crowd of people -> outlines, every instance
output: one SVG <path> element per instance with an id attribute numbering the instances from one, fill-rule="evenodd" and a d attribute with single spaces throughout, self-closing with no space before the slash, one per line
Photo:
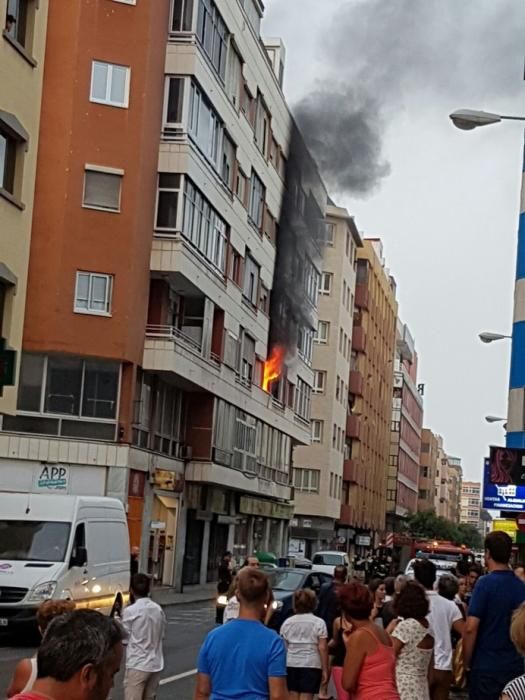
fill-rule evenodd
<path id="1" fill-rule="evenodd" d="M 320 589 L 318 600 L 312 591 L 296 591 L 294 598 L 294 614 L 282 625 L 279 636 L 265 628 L 270 606 L 271 592 L 267 577 L 255 567 L 245 566 L 234 580 L 236 607 L 233 621 L 210 632 L 201 650 L 195 700 L 240 698 L 310 700 L 316 695 L 322 700 L 334 696 L 339 700 L 448 700 L 452 691 L 467 691 L 471 700 L 525 700 L 524 652 L 525 648 L 525 568 L 511 569 L 512 541 L 504 532 L 494 532 L 486 537 L 486 576 L 476 564 L 460 575 L 446 573 L 438 578 L 435 565 L 429 558 L 415 561 L 413 581 L 402 575 L 392 578 L 371 580 L 368 586 L 357 580 L 347 581 L 346 567 L 336 566 L 333 581 Z M 254 622 L 258 625 L 259 634 L 255 649 L 251 642 Z"/>
<path id="2" fill-rule="evenodd" d="M 493 532 L 485 538 L 487 575 L 474 569 L 462 578 L 447 573 L 438 579 L 434 562 L 423 558 L 414 563 L 414 580 L 401 576 L 367 584 L 349 578 L 345 567 L 337 567 L 333 580 L 322 587 L 318 596 L 308 588 L 294 592 L 294 614 L 284 621 L 278 634 L 269 627 L 273 599 L 269 578 L 250 557 L 236 576 L 224 573 L 234 603 L 222 623 L 208 634 L 199 653 L 195 700 L 306 700 L 335 698 L 341 700 L 448 700 L 452 689 L 466 690 L 471 700 L 525 700 L 525 572 L 522 567 L 510 568 L 512 542 L 504 532 Z M 106 700 L 122 663 L 124 667 L 124 700 L 154 700 L 164 663 L 162 647 L 166 621 L 162 608 L 150 599 L 150 577 L 135 573 L 131 584 L 132 602 L 124 611 L 121 620 L 110 619 L 93 610 L 75 610 L 69 601 L 48 601 L 39 608 L 38 623 L 43 636 L 36 658 L 22 660 L 14 671 L 6 697 L 18 700 Z"/>

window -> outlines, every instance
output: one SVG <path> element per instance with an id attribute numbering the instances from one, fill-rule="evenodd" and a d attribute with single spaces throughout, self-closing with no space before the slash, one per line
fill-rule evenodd
<path id="1" fill-rule="evenodd" d="M 213 1 L 214 0 L 198 0 L 197 37 L 217 73 L 224 82 L 226 69 L 226 61 L 228 38 L 228 32 L 226 26 Z"/>
<path id="2" fill-rule="evenodd" d="M 237 174 L 236 183 L 236 194 L 245 207 L 246 206 L 247 192 L 247 178 L 242 171 L 238 170 Z"/>
<path id="3" fill-rule="evenodd" d="M 158 185 L 157 202 L 156 229 L 170 231 L 175 231 L 177 226 L 177 222 L 178 204 L 180 192 L 180 175 L 171 173 L 159 173 Z"/>
<path id="4" fill-rule="evenodd" d="M 115 420 L 117 413 L 117 405 L 120 364 L 111 361 L 95 360 L 67 356 L 45 356 L 36 354 L 24 353 L 22 359 L 17 410 L 26 412 L 57 414 L 103 420 Z"/>
<path id="5" fill-rule="evenodd" d="M 298 377 L 295 395 L 295 413 L 300 417 L 308 421 L 310 420 L 311 394 L 311 387 Z"/>
<path id="6" fill-rule="evenodd" d="M 307 257 L 304 262 L 303 270 L 298 272 L 300 275 L 302 271 L 304 275 L 304 287 L 307 298 L 316 307 L 318 302 L 318 297 L 320 276 L 317 270 L 311 261 Z M 301 264 L 300 258 L 297 258 L 297 262 L 300 266 Z"/>
<path id="7" fill-rule="evenodd" d="M 294 486 L 298 491 L 309 492 L 319 492 L 320 474 L 319 470 L 295 468 L 293 471 L 294 473 Z"/>
<path id="8" fill-rule="evenodd" d="M 323 437 L 324 421 L 320 420 L 312 420 L 311 425 L 311 434 L 313 443 L 320 443 L 323 441 Z"/>
<path id="9" fill-rule="evenodd" d="M 255 360 L 255 340 L 250 337 L 247 333 L 243 332 L 242 339 L 240 373 L 241 381 L 248 385 L 252 384 L 254 377 L 253 372 Z"/>
<path id="10" fill-rule="evenodd" d="M 165 108 L 164 120 L 166 125 L 174 125 L 181 124 L 183 119 L 182 113 L 184 92 L 184 79 L 179 77 L 168 77 L 166 83 Z"/>
<path id="11" fill-rule="evenodd" d="M 340 393 L 341 395 L 340 388 L 340 378 L 341 377 L 337 376 L 336 383 L 336 393 L 335 397 L 337 401 L 340 401 Z"/>
<path id="12" fill-rule="evenodd" d="M 17 143 L 13 136 L 2 129 L 0 121 L 0 188 L 6 190 L 9 194 L 14 194 L 14 184 L 16 159 Z"/>
<path id="13" fill-rule="evenodd" d="M 308 327 L 300 326 L 298 329 L 298 341 L 297 345 L 298 349 L 298 353 L 303 360 L 308 364 L 310 364 L 312 359 L 313 343 L 314 331 Z"/>
<path id="14" fill-rule="evenodd" d="M 106 211 L 119 212 L 121 200 L 121 188 L 123 172 L 108 168 L 100 168 L 93 166 L 86 165 L 84 177 L 83 206 L 87 208 L 101 209 Z"/>
<path id="15" fill-rule="evenodd" d="M 270 309 L 270 294 L 268 289 L 262 284 L 260 286 L 260 294 L 259 309 L 267 315 L 269 315 Z"/>
<path id="16" fill-rule="evenodd" d="M 187 177 L 185 180 L 183 234 L 207 259 L 211 264 L 223 273 L 225 272 L 227 235 L 226 224 L 191 181 Z"/>
<path id="17" fill-rule="evenodd" d="M 324 295 L 329 295 L 331 292 L 332 283 L 333 275 L 332 273 L 323 272 L 321 276 L 321 282 L 319 292 Z"/>
<path id="18" fill-rule="evenodd" d="M 326 371 L 316 370 L 314 371 L 313 390 L 314 393 L 324 393 L 326 384 Z"/>
<path id="19" fill-rule="evenodd" d="M 220 145 L 222 141 L 223 127 L 221 120 L 209 101 L 200 88 L 192 81 L 190 92 L 190 101 L 188 130 L 190 135 L 199 148 L 208 159 L 213 163 L 216 170 L 219 171 L 219 161 Z"/>
<path id="20" fill-rule="evenodd" d="M 110 316 L 110 310 L 113 275 L 84 272 L 77 272 L 74 309 L 75 312 L 80 313 L 92 314 Z"/>
<path id="21" fill-rule="evenodd" d="M 315 338 L 315 342 L 321 344 L 327 344 L 329 339 L 329 330 L 330 326 L 329 322 L 323 321 L 318 321 L 317 333 Z"/>
<path id="22" fill-rule="evenodd" d="M 266 193 L 265 188 L 262 182 L 253 169 L 252 169 L 249 210 L 249 218 L 259 230 L 262 226 L 264 205 Z"/>
<path id="23" fill-rule="evenodd" d="M 264 102 L 261 94 L 259 92 L 257 99 L 255 129 L 255 142 L 262 154 L 266 157 L 268 152 L 268 139 L 270 131 L 270 114 Z"/>
<path id="24" fill-rule="evenodd" d="M 222 167 L 221 176 L 224 183 L 231 192 L 233 189 L 233 184 L 236 155 L 236 147 L 232 140 L 229 137 L 225 131 L 223 135 L 222 154 Z"/>
<path id="25" fill-rule="evenodd" d="M 242 85 L 242 59 L 232 43 L 230 45 L 228 56 L 228 64 L 226 78 L 226 91 L 230 100 L 237 109 L 240 107 L 240 97 Z"/>
<path id="26" fill-rule="evenodd" d="M 171 32 L 188 31 L 192 31 L 193 4 L 193 0 L 174 0 L 171 4 Z"/>
<path id="27" fill-rule="evenodd" d="M 332 448 L 334 448 L 335 450 L 337 443 L 337 426 L 334 422 L 333 426 L 332 439 Z"/>
<path id="28" fill-rule="evenodd" d="M 118 373 L 114 372 L 114 367 L 103 361 L 93 360 L 86 360 L 84 364 L 84 385 L 82 403 L 82 415 L 86 417 L 111 419 L 115 417 L 117 408 L 116 403 L 118 388 Z"/>
<path id="29" fill-rule="evenodd" d="M 334 246 L 335 228 L 335 224 L 331 223 L 327 223 L 326 226 L 326 244 L 330 246 Z"/>
<path id="30" fill-rule="evenodd" d="M 247 253 L 245 258 L 243 294 L 244 298 L 251 302 L 252 305 L 256 307 L 258 297 L 259 285 L 260 267 L 252 257 Z"/>
<path id="31" fill-rule="evenodd" d="M 97 61 L 92 61 L 92 67 L 90 101 L 117 107 L 127 108 L 129 103 L 130 71 L 129 67 Z"/>
<path id="32" fill-rule="evenodd" d="M 341 327 L 339 330 L 339 351 L 341 354 L 343 353 L 344 333 L 343 329 Z"/>
<path id="33" fill-rule="evenodd" d="M 5 23 L 5 31 L 10 37 L 23 47 L 27 48 L 26 43 L 27 39 L 28 11 L 29 0 L 8 0 L 7 5 L 7 9 Z"/>
<path id="34" fill-rule="evenodd" d="M 240 286 L 241 282 L 242 260 L 242 256 L 236 250 L 232 248 L 231 256 L 230 261 L 230 277 L 236 285 Z"/>

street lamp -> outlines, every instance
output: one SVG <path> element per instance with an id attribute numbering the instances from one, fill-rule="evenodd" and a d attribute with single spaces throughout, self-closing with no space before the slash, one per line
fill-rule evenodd
<path id="1" fill-rule="evenodd" d="M 484 418 L 487 423 L 491 423 L 504 422 L 508 419 L 505 418 L 491 415 L 489 415 Z"/>
<path id="2" fill-rule="evenodd" d="M 498 123 L 503 120 L 520 121 L 525 121 L 525 117 L 506 115 L 501 115 L 477 110 L 463 109 L 455 111 L 449 115 L 451 120 L 456 127 L 463 130 L 472 130 L 478 127 Z"/>
<path id="3" fill-rule="evenodd" d="M 511 339 L 512 336 L 491 332 L 483 332 L 479 334 L 479 338 L 483 343 L 487 344 L 504 339 Z"/>

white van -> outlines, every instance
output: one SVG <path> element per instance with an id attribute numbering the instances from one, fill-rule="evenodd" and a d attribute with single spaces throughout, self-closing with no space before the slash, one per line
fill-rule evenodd
<path id="1" fill-rule="evenodd" d="M 108 614 L 119 614 L 129 597 L 130 565 L 129 536 L 125 512 L 121 502 L 114 498 L 10 493 L 0 493 L 0 631 L 14 630 L 23 624 L 34 622 L 36 609 L 46 599 L 70 599 L 79 607 L 89 607 Z"/>
<path id="2" fill-rule="evenodd" d="M 313 571 L 316 571 L 334 575 L 335 567 L 339 565 L 346 566 L 349 571 L 350 567 L 350 563 L 348 555 L 346 552 L 336 551 L 321 551 L 314 554 L 312 561 L 312 567 Z"/>

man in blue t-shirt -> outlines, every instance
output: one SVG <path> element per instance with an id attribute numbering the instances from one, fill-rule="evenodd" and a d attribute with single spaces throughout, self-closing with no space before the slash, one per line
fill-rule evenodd
<path id="1" fill-rule="evenodd" d="M 468 611 L 468 616 L 464 638 L 464 659 L 465 667 L 469 672 L 469 696 L 471 700 L 499 700 L 504 687 L 510 681 L 523 673 L 523 660 L 514 647 L 509 634 L 513 611 L 525 600 L 525 585 L 513 572 L 509 567 L 512 548 L 512 539 L 504 531 L 495 531 L 486 536 L 485 543 L 485 559 L 489 574 L 479 579 L 474 590 Z"/>
<path id="2" fill-rule="evenodd" d="M 194 700 L 234 700 L 245 698 L 252 700 L 283 700 L 288 697 L 286 681 L 286 650 L 283 640 L 273 631 L 265 627 L 261 621 L 265 615 L 265 609 L 270 600 L 271 590 L 267 576 L 257 569 L 245 568 L 238 574 L 236 594 L 240 602 L 240 616 L 208 634 L 199 654 L 197 684 Z"/>

